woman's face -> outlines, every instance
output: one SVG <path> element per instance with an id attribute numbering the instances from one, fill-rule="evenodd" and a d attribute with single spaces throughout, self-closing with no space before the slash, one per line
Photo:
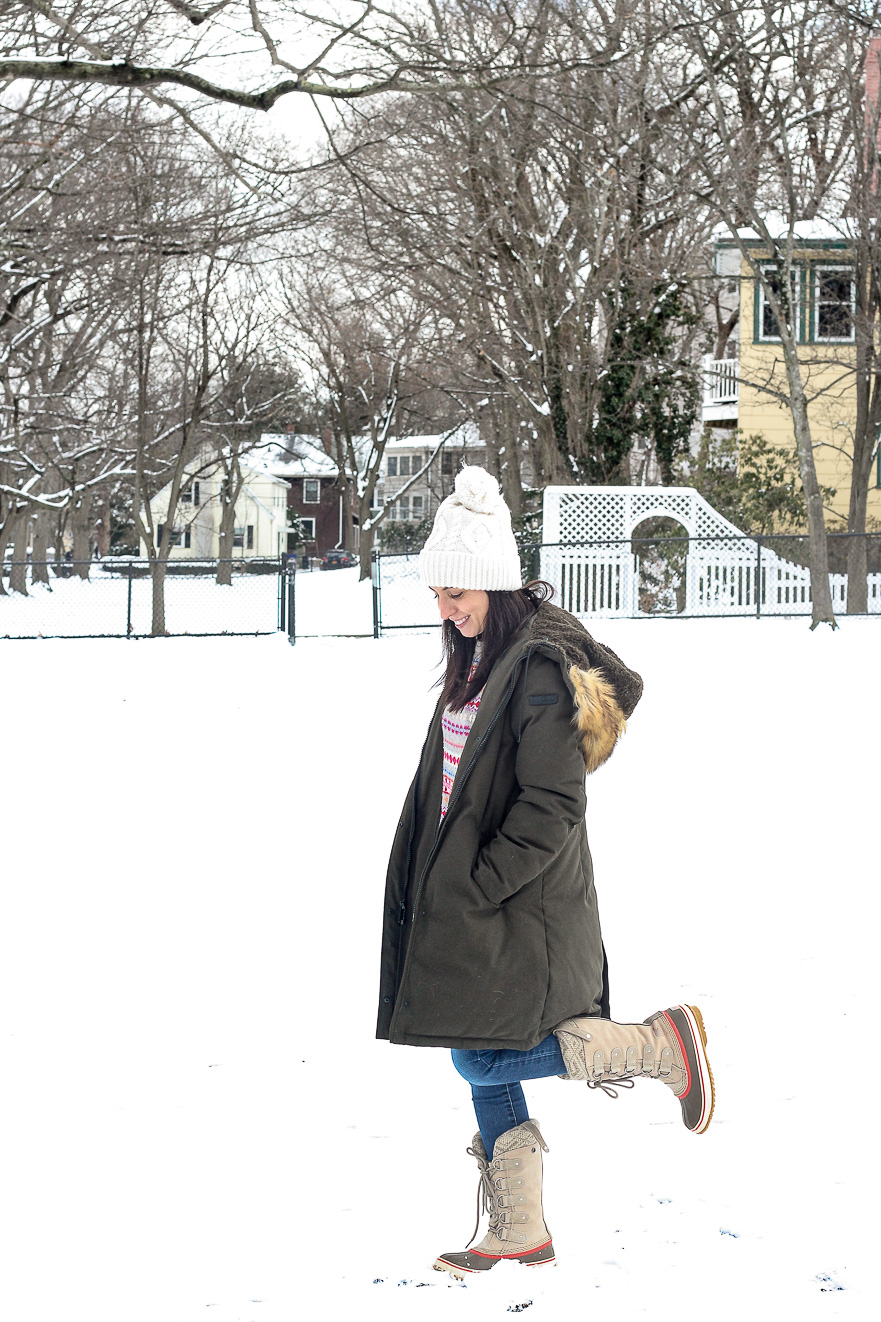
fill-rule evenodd
<path id="1" fill-rule="evenodd" d="M 436 587 L 431 589 L 436 596 L 442 620 L 449 619 L 462 635 L 468 637 L 477 637 L 482 633 L 489 606 L 489 596 L 485 590 L 465 590 L 454 588 Z"/>

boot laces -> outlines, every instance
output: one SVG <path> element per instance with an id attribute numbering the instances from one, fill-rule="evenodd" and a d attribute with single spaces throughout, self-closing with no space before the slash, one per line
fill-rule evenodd
<path id="1" fill-rule="evenodd" d="M 600 1090 L 616 1101 L 618 1097 L 618 1089 L 622 1088 L 627 1089 L 632 1089 L 635 1085 L 635 1078 L 622 1078 L 612 1083 L 599 1080 L 586 1080 L 588 1088 L 594 1090 Z"/>
<path id="2" fill-rule="evenodd" d="M 654 1050 L 646 1046 L 641 1054 L 629 1059 L 626 1051 L 621 1053 L 624 1061 L 623 1068 L 617 1069 L 605 1065 L 604 1058 L 602 1073 L 596 1073 L 597 1067 L 587 1059 L 587 1049 L 585 1054 L 588 1073 L 593 1069 L 594 1077 L 585 1080 L 589 1089 L 600 1089 L 608 1096 L 617 1099 L 619 1088 L 631 1089 L 637 1077 L 651 1077 L 670 1083 L 674 1077 L 674 1070 L 681 1074 L 681 1068 L 674 1063 L 672 1050 L 666 1048 L 656 1055 Z"/>
<path id="3" fill-rule="evenodd" d="M 502 1192 L 496 1188 L 493 1178 L 491 1163 L 476 1152 L 472 1147 L 467 1147 L 467 1153 L 476 1159 L 480 1169 L 480 1176 L 477 1193 L 476 1221 L 474 1231 L 466 1246 L 466 1250 L 473 1243 L 478 1233 L 482 1213 L 487 1213 L 489 1218 L 488 1230 L 501 1240 L 507 1238 L 507 1232 L 503 1219 L 504 1211 L 497 1206 L 497 1197 Z"/>

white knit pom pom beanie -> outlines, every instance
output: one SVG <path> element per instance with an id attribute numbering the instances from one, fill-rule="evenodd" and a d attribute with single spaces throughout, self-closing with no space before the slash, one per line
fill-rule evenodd
<path id="1" fill-rule="evenodd" d="M 442 502 L 436 515 L 432 531 L 419 557 L 421 579 L 426 586 L 492 590 L 518 590 L 522 585 L 520 558 L 512 529 L 510 512 L 500 492 L 498 482 L 485 470 L 477 466 L 464 466 L 456 476 L 454 493 Z"/>

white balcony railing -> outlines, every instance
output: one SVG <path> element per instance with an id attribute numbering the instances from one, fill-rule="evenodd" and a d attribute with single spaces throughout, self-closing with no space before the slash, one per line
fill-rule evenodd
<path id="1" fill-rule="evenodd" d="M 739 360 L 734 358 L 717 360 L 707 355 L 703 360 L 703 373 L 704 391 L 703 402 L 705 410 L 725 406 L 736 405 L 739 397 Z"/>

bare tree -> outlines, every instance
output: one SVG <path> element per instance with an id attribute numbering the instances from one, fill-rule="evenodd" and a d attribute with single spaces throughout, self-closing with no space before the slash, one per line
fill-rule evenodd
<path id="1" fill-rule="evenodd" d="M 664 87 L 665 104 L 677 112 L 664 120 L 668 133 L 690 137 L 701 190 L 714 214 L 737 243 L 743 260 L 773 317 L 779 339 L 782 373 L 763 385 L 770 398 L 784 399 L 791 415 L 806 505 L 811 558 L 812 628 L 823 621 L 834 627 L 823 498 L 817 475 L 809 409 L 810 387 L 799 339 L 792 289 L 800 222 L 809 221 L 839 205 L 843 168 L 848 158 L 849 131 L 842 111 L 853 72 L 842 57 L 826 0 L 731 7 L 726 0 L 704 0 L 696 22 L 694 6 L 679 8 L 683 45 L 700 84 L 688 101 L 677 101 L 670 87 Z"/>
<path id="2" fill-rule="evenodd" d="M 39 92 L 0 109 L 8 169 L 0 194 L 0 479 L 0 553 L 12 537 L 17 561 L 25 558 L 34 517 L 86 508 L 91 494 L 125 465 L 115 447 L 119 441 L 115 406 L 100 402 L 88 387 L 114 333 L 118 312 L 112 293 L 118 256 L 96 242 L 95 230 L 106 198 L 98 200 L 93 184 L 115 147 L 100 103 L 82 105 L 82 99 Z M 27 590 L 23 567 L 12 575 L 13 590 Z M 41 539 L 46 527 L 45 517 L 38 522 Z"/>
<path id="3" fill-rule="evenodd" d="M 696 405 L 692 344 L 699 334 L 694 280 L 695 255 L 710 235 L 706 207 L 692 198 L 687 139 L 674 147 L 659 139 L 648 114 L 651 66 L 632 55 L 633 48 L 647 49 L 658 33 L 646 23 L 626 23 L 622 11 L 606 33 L 607 44 L 623 54 L 613 77 L 590 68 L 559 72 L 552 85 L 523 77 L 495 90 L 436 97 L 431 103 L 402 99 L 349 115 L 335 141 L 344 170 L 332 186 L 336 225 L 363 229 L 363 268 L 378 278 L 397 279 L 415 299 L 434 303 L 447 381 L 481 432 L 513 508 L 519 509 L 525 455 L 535 481 L 629 481 L 629 452 L 635 441 L 653 448 L 663 471 L 687 436 Z M 548 57 L 557 33 L 550 25 L 534 31 L 534 62 Z M 585 17 L 582 45 L 590 46 Z"/>
<path id="4" fill-rule="evenodd" d="M 153 592 L 152 633 L 165 633 L 164 585 L 184 494 L 201 459 L 209 425 L 218 420 L 231 385 L 230 368 L 246 359 L 256 344 L 260 268 L 268 254 L 260 249 L 278 229 L 291 225 L 290 210 L 258 199 L 241 187 L 235 172 L 217 155 L 194 146 L 181 125 L 135 117 L 125 164 L 124 206 L 120 218 L 131 247 L 124 315 L 117 338 L 117 354 L 123 376 L 122 395 L 130 401 L 134 479 L 132 501 L 134 532 L 149 558 Z M 237 323 L 234 309 L 251 303 L 252 314 Z M 161 527 L 153 506 L 158 492 L 163 491 Z M 246 405 L 252 425 L 258 416 L 258 400 Z M 233 446 L 233 468 L 243 452 L 243 438 Z M 231 452 L 221 449 L 211 460 L 219 463 Z M 268 408 L 267 399 L 261 396 L 259 408 Z"/>
<path id="5" fill-rule="evenodd" d="M 284 306 L 297 334 L 297 350 L 311 380 L 316 415 L 327 428 L 329 453 L 335 462 L 344 498 L 345 542 L 352 545 L 354 520 L 358 519 L 361 577 L 369 576 L 374 537 L 393 501 L 378 501 L 378 486 L 386 445 L 392 437 L 425 428 L 427 402 L 434 397 L 437 382 L 431 376 L 437 325 L 430 308 L 391 284 L 373 278 L 359 259 L 359 233 L 352 229 L 342 258 L 337 242 L 339 230 L 329 231 L 330 251 L 313 250 L 305 273 L 297 262 L 288 268 L 283 284 Z M 394 495 L 398 498 L 420 480 L 441 448 L 442 438 L 424 467 Z"/>
<path id="6" fill-rule="evenodd" d="M 420 8 L 376 6 L 372 0 L 345 0 L 340 7 L 319 12 L 290 0 L 224 0 L 195 4 L 180 0 L 133 6 L 129 0 L 80 0 L 73 15 L 52 0 L 14 0 L 6 5 L 5 34 L 0 51 L 0 77 L 138 89 L 153 97 L 161 87 L 185 98 L 172 103 L 164 90 L 159 96 L 184 114 L 196 104 L 208 102 L 267 112 L 283 98 L 296 94 L 335 101 L 360 101 L 387 92 L 427 95 L 440 90 L 495 87 L 513 76 L 554 77 L 563 69 L 585 67 L 610 68 L 621 55 L 621 6 L 594 0 L 587 9 L 595 39 L 587 46 L 572 37 L 570 15 L 556 0 L 532 0 L 520 6 L 500 6 L 487 0 L 450 0 Z M 228 68 L 232 56 L 241 81 L 218 79 L 217 68 Z M 554 40 L 536 42 L 536 34 L 550 31 Z"/>
<path id="7" fill-rule="evenodd" d="M 881 150 L 881 38 L 871 32 L 881 17 L 881 7 L 869 12 L 852 13 L 836 7 L 829 19 L 839 38 L 843 59 L 854 74 L 846 86 L 846 119 L 853 146 L 848 158 L 852 171 L 851 192 L 844 209 L 848 218 L 840 227 L 853 263 L 853 282 L 846 278 L 829 292 L 838 293 L 843 306 L 831 313 L 841 319 L 844 331 L 851 321 L 854 347 L 836 358 L 841 384 L 852 384 L 857 408 L 852 428 L 838 427 L 840 448 L 850 464 L 850 486 L 847 528 L 849 534 L 847 572 L 848 577 L 847 612 L 866 613 L 868 606 L 866 538 L 868 497 L 881 434 Z M 866 71 L 863 80 L 855 76 L 858 69 Z"/>
<path id="8" fill-rule="evenodd" d="M 302 388 L 299 373 L 281 356 L 276 321 L 268 300 L 257 299 L 253 287 L 245 297 L 224 298 L 211 317 L 215 328 L 218 383 L 214 404 L 201 423 L 206 471 L 220 474 L 219 556 L 216 574 L 217 584 L 231 584 L 236 504 L 247 481 L 246 459 L 267 446 L 264 436 L 281 431 L 286 420 L 301 404 Z"/>

